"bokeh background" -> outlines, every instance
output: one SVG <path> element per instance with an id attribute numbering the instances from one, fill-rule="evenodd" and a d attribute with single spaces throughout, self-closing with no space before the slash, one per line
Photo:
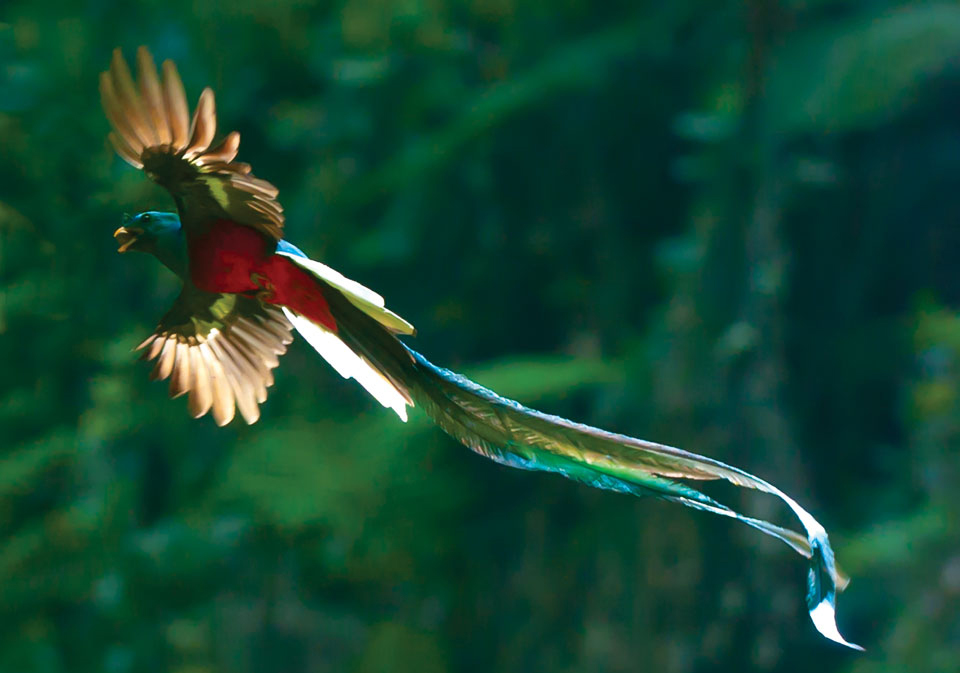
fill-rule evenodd
<path id="1" fill-rule="evenodd" d="M 0 15 L 0 666 L 3 673 L 590 671 L 954 672 L 960 669 L 960 400 L 960 5 L 856 0 L 649 1 L 531 0 L 148 1 L 3 0 Z M 241 158 L 281 189 L 289 237 L 308 252 L 378 291 L 420 330 L 414 345 L 433 360 L 543 410 L 713 456 L 767 478 L 797 498 L 824 522 L 853 581 L 838 604 L 841 630 L 868 650 L 861 656 L 820 639 L 804 613 L 802 559 L 744 526 L 659 502 L 593 490 L 559 478 L 505 469 L 468 452 L 415 413 L 405 427 L 298 342 L 284 358 L 261 422 L 218 429 L 208 417 L 194 422 L 131 352 L 175 297 L 175 279 L 149 258 L 117 255 L 111 233 L 125 212 L 172 207 L 166 194 L 113 155 L 98 100 L 97 77 L 117 45 L 130 57 L 140 43 L 179 64 L 192 102 L 206 83 L 215 87 L 223 129 L 242 132 Z M 748 512 L 792 524 L 789 513 L 771 498 L 720 490 Z"/>

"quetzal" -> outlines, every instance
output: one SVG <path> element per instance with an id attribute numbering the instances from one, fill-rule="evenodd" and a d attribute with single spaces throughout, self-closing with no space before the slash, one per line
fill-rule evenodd
<path id="1" fill-rule="evenodd" d="M 857 648 L 843 639 L 834 623 L 835 595 L 848 580 L 838 572 L 825 529 L 791 498 L 766 481 L 719 461 L 672 447 L 609 432 L 529 409 L 444 368 L 436 367 L 398 338 L 415 334 L 414 326 L 385 307 L 383 297 L 309 257 L 282 239 L 284 218 L 274 185 L 253 176 L 250 165 L 236 161 L 240 135 L 233 131 L 212 147 L 216 129 L 214 93 L 204 88 L 191 121 L 182 82 L 172 61 L 164 61 L 160 78 L 148 49 L 139 48 L 137 86 L 119 49 L 99 81 L 102 103 L 113 129 L 108 138 L 121 157 L 171 192 L 178 213 L 145 212 L 125 220 L 115 234 L 120 250 L 150 252 L 182 280 L 182 291 L 155 330 L 140 346 L 145 360 L 157 360 L 151 378 L 170 379 L 170 396 L 188 395 L 189 412 L 196 418 L 210 412 L 218 425 L 230 423 L 237 409 L 247 423 L 255 423 L 273 380 L 271 372 L 296 331 L 345 378 L 355 378 L 376 400 L 406 421 L 406 407 L 418 406 L 447 433 L 479 454 L 511 467 L 554 472 L 599 488 L 657 497 L 738 520 L 782 541 L 810 560 L 808 605 L 815 627 L 828 639 Z M 739 513 L 678 480 L 720 480 L 773 494 L 785 502 L 800 520 L 807 536 Z"/>

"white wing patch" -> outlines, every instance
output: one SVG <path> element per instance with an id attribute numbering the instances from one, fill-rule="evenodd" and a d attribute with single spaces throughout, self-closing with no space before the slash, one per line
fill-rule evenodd
<path id="1" fill-rule="evenodd" d="M 283 255 L 320 279 L 343 293 L 346 298 L 355 306 L 385 327 L 397 334 L 415 335 L 415 328 L 408 322 L 385 307 L 385 302 L 382 296 L 357 282 L 350 279 L 328 266 L 314 260 L 277 250 L 277 254 Z"/>
<path id="2" fill-rule="evenodd" d="M 344 378 L 357 380 L 373 397 L 385 407 L 393 409 L 402 421 L 407 422 L 406 400 L 397 388 L 377 370 L 347 346 L 336 334 L 300 315 L 284 307 L 283 311 L 300 335 Z"/>

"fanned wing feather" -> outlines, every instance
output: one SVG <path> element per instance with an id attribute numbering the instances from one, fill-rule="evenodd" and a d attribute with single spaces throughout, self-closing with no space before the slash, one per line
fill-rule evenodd
<path id="1" fill-rule="evenodd" d="M 266 388 L 273 384 L 272 370 L 292 339 L 292 326 L 279 309 L 261 304 L 258 300 L 238 295 L 215 294 L 184 288 L 171 309 L 161 320 L 155 332 L 137 347 L 143 351 L 142 359 L 157 361 L 151 376 L 155 381 L 170 378 L 170 397 L 188 394 L 188 409 L 195 418 L 212 411 L 215 422 L 221 426 L 230 422 L 238 409 L 246 422 L 252 424 L 259 419 L 259 404 L 266 400 Z"/>
<path id="2" fill-rule="evenodd" d="M 171 132 L 171 147 L 178 151 L 186 146 L 188 138 L 189 111 L 183 84 L 175 65 L 172 61 L 168 60 L 162 64 L 163 78 L 163 101 Z M 143 49 L 145 54 L 143 60 L 150 56 L 147 50 Z M 138 58 L 141 53 L 138 49 Z"/>
<path id="3" fill-rule="evenodd" d="M 142 54 L 138 54 L 138 76 L 142 97 L 145 103 L 144 107 L 149 115 L 151 124 L 154 129 L 157 143 L 161 145 L 169 145 L 172 140 L 171 132 L 163 99 L 163 92 L 152 56 L 145 49 Z"/>
<path id="4" fill-rule="evenodd" d="M 191 138 L 189 145 L 183 154 L 183 158 L 189 161 L 202 154 L 208 149 L 214 137 L 216 130 L 215 104 L 213 91 L 208 87 L 203 90 L 199 99 L 193 120 Z"/>
<path id="5" fill-rule="evenodd" d="M 234 162 L 241 141 L 237 132 L 230 133 L 216 146 L 211 148 L 217 129 L 214 94 L 210 88 L 203 89 L 191 123 L 183 85 L 175 65 L 169 60 L 163 63 L 161 80 L 149 51 L 141 46 L 137 53 L 138 88 L 119 49 L 115 50 L 109 70 L 100 75 L 100 89 L 103 108 L 113 129 L 109 136 L 112 145 L 123 159 L 169 190 L 177 200 L 185 226 L 190 226 L 192 219 L 204 216 L 224 217 L 256 229 L 278 240 L 282 237 L 284 218 L 282 207 L 276 200 L 277 190 L 272 184 L 251 176 L 249 164 Z"/>

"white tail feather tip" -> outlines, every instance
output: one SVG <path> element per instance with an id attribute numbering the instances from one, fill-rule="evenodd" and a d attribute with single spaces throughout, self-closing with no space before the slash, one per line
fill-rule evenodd
<path id="1" fill-rule="evenodd" d="M 814 609 L 810 611 L 810 616 L 817 630 L 824 636 L 833 641 L 856 650 L 864 651 L 863 647 L 849 642 L 844 639 L 836 626 L 834 606 L 827 600 L 822 600 Z"/>

